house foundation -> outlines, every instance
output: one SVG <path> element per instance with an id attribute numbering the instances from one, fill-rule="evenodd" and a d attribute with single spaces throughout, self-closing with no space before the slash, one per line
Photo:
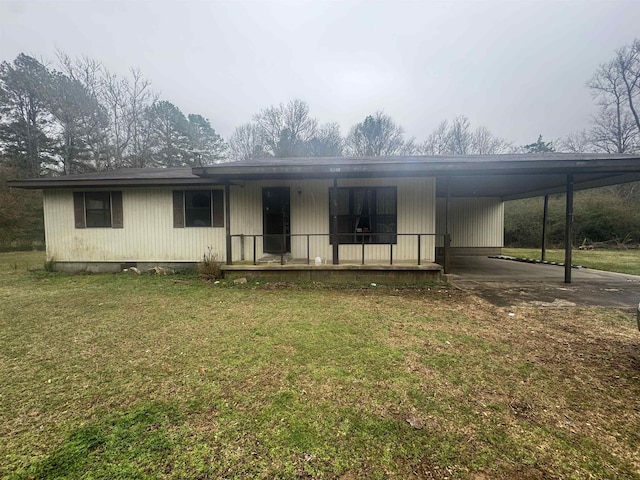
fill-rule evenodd
<path id="1" fill-rule="evenodd" d="M 327 264 L 318 265 L 278 264 L 246 265 L 236 264 L 222 266 L 225 278 L 234 279 L 243 277 L 248 279 L 270 281 L 291 281 L 331 283 L 347 283 L 354 282 L 381 283 L 385 282 L 405 284 L 446 282 L 449 277 L 442 273 L 442 266 L 434 263 L 419 265 L 370 265 L 344 264 L 337 265 Z"/>

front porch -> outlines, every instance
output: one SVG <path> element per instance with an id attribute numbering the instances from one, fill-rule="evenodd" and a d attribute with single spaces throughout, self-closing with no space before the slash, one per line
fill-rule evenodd
<path id="1" fill-rule="evenodd" d="M 422 283 L 446 281 L 450 260 L 450 236 L 430 233 L 396 233 L 386 236 L 388 243 L 375 242 L 374 234 L 359 234 L 358 243 L 340 244 L 340 235 L 326 234 L 305 234 L 278 235 L 254 234 L 228 235 L 229 261 L 222 267 L 226 278 L 246 278 L 273 281 L 362 282 Z M 441 265 L 433 261 L 433 253 L 437 243 L 443 246 L 444 257 Z M 267 242 L 279 245 L 279 253 L 264 253 L 263 246 Z M 323 250 L 313 246 L 322 243 L 328 255 L 315 255 L 311 252 Z M 296 251 L 296 255 L 291 254 L 292 249 Z M 292 248 L 296 243 L 298 248 Z"/>
<path id="2" fill-rule="evenodd" d="M 398 283 L 435 283 L 447 281 L 448 276 L 442 273 L 443 267 L 435 263 L 424 263 L 420 265 L 411 264 L 404 262 L 391 265 L 387 264 L 360 264 L 346 261 L 336 265 L 332 264 L 298 263 L 260 263 L 255 265 L 244 263 L 222 266 L 226 278 L 232 279 L 243 278 L 270 281 L 294 281 L 332 283 L 364 282 L 373 283 L 383 282 Z"/>
<path id="3" fill-rule="evenodd" d="M 357 242 L 345 243 L 340 242 L 341 235 L 310 233 L 294 234 L 227 234 L 227 265 L 250 263 L 255 266 L 262 264 L 325 264 L 339 265 L 343 264 L 362 265 L 399 265 L 403 264 L 419 266 L 433 261 L 435 249 L 441 250 L 445 273 L 449 273 L 451 238 L 449 234 L 421 233 L 401 233 L 385 234 L 386 242 L 374 241 L 377 234 L 358 234 Z M 264 247 L 266 241 L 277 245 L 277 249 L 267 252 Z M 313 251 L 324 253 L 314 256 Z M 298 248 L 292 248 L 292 244 L 297 244 Z M 292 255 L 293 250 L 296 254 Z M 398 255 L 399 250 L 402 254 Z"/>

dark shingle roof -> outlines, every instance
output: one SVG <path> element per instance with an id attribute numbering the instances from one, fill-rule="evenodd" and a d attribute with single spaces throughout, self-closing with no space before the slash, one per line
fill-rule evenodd
<path id="1" fill-rule="evenodd" d="M 25 188 L 83 188 L 149 186 L 183 186 L 216 185 L 247 180 L 306 179 L 380 178 L 422 176 L 436 177 L 439 196 L 449 187 L 454 196 L 498 196 L 508 199 L 564 191 L 568 174 L 572 174 L 577 188 L 588 188 L 640 180 L 640 156 L 617 154 L 574 154 L 552 153 L 539 154 L 368 157 L 270 158 L 220 163 L 203 167 L 125 169 L 89 174 L 10 181 L 9 186 Z"/>

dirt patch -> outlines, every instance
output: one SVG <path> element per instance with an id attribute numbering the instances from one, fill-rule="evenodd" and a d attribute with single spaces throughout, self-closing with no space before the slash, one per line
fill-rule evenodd
<path id="1" fill-rule="evenodd" d="M 503 307 L 520 306 L 553 307 L 599 306 L 632 309 L 636 309 L 640 298 L 640 292 L 636 284 L 624 284 L 612 289 L 603 284 L 582 283 L 568 286 L 561 284 L 529 283 L 513 282 L 487 282 L 459 280 L 454 283 L 457 288 L 468 293 L 477 295 L 496 306 Z"/>

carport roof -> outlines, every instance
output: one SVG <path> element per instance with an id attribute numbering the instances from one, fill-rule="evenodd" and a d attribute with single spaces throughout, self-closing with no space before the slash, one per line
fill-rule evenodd
<path id="1" fill-rule="evenodd" d="M 565 191 L 568 173 L 573 175 L 575 189 L 585 189 L 640 180 L 640 156 L 617 154 L 573 154 L 553 153 L 540 154 L 365 157 L 269 158 L 223 163 L 193 168 L 124 169 L 108 172 L 60 177 L 51 177 L 8 182 L 11 186 L 25 188 L 82 188 L 93 187 L 221 184 L 246 180 L 305 179 L 314 178 L 336 179 L 348 178 L 368 178 L 418 176 L 432 176 L 437 178 L 437 196 L 445 196 L 448 183 L 452 196 L 497 196 L 507 200 L 559 193 Z"/>

